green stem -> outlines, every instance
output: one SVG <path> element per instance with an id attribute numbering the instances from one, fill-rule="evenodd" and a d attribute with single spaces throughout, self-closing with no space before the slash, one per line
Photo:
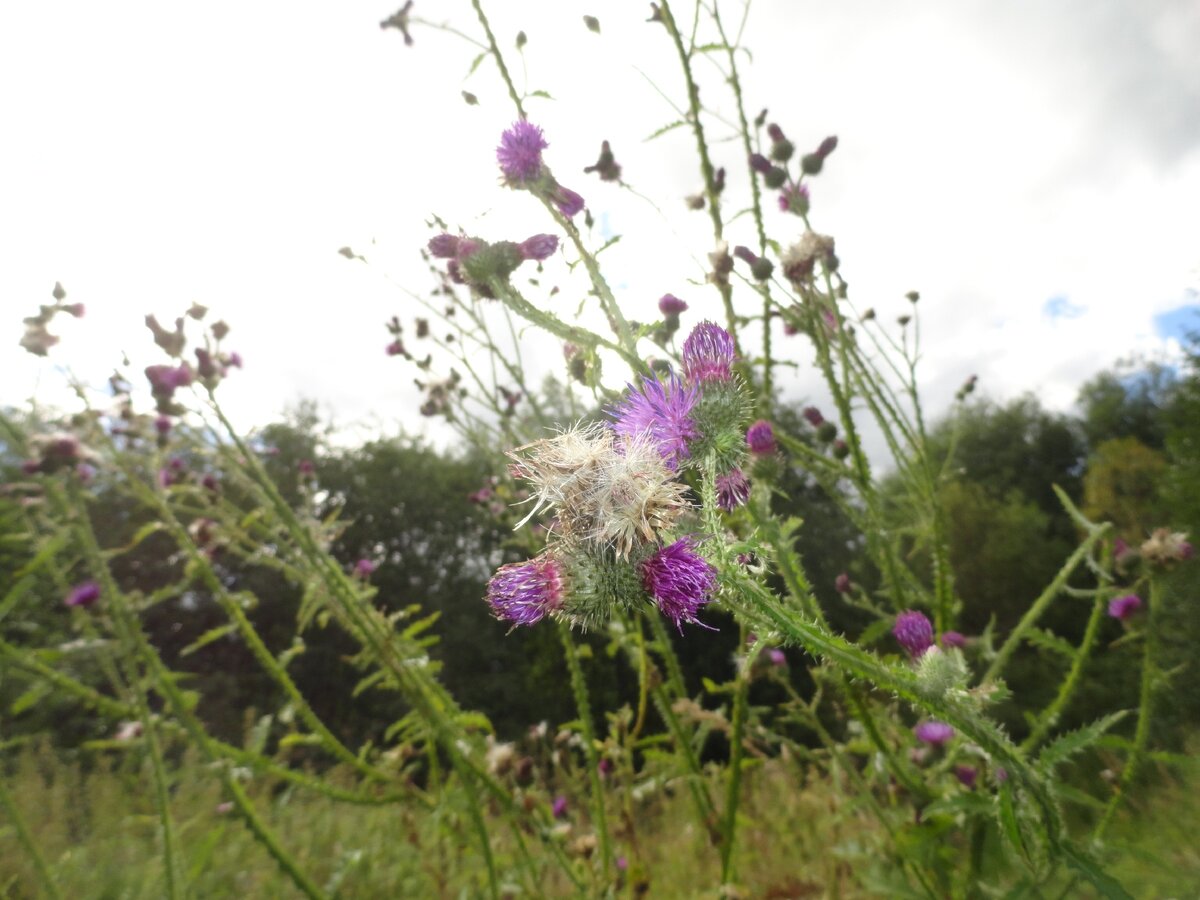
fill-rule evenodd
<path id="1" fill-rule="evenodd" d="M 729 767 L 727 773 L 727 784 L 721 847 L 721 879 L 723 884 L 730 883 L 733 876 L 733 858 L 742 775 L 742 764 L 744 753 L 743 741 L 748 699 L 749 679 L 745 671 L 739 671 L 735 676 L 735 681 Z M 739 647 L 745 647 L 747 630 L 743 625 L 739 630 Z"/>
<path id="2" fill-rule="evenodd" d="M 1099 631 L 1099 626 L 1104 617 L 1106 601 L 1104 593 L 1099 593 L 1089 617 L 1081 643 L 1074 656 L 1071 669 L 1053 701 L 1042 713 L 1030 733 L 1021 745 L 1021 749 L 1027 753 L 1036 748 L 1057 723 L 1062 712 L 1066 707 L 1080 681 L 1084 669 L 1089 659 Z"/>
<path id="3" fill-rule="evenodd" d="M 472 5 L 483 28 L 487 39 L 489 50 L 495 61 L 502 79 L 505 84 L 521 118 L 525 118 L 525 113 L 521 99 L 516 89 L 492 31 L 488 20 L 485 15 L 479 0 L 472 0 Z"/>
<path id="4" fill-rule="evenodd" d="M 1148 744 L 1153 710 L 1155 684 L 1158 677 L 1157 656 L 1157 636 L 1155 630 L 1155 618 L 1161 604 L 1161 580 L 1152 576 L 1148 598 L 1148 605 L 1143 634 L 1143 655 L 1138 717 L 1135 729 L 1134 742 L 1117 787 L 1095 831 L 1094 838 L 1100 841 L 1111 823 L 1120 804 L 1135 778 Z"/>
<path id="5" fill-rule="evenodd" d="M 210 739 L 176 684 L 175 679 L 147 639 L 105 564 L 85 509 L 77 502 L 79 513 L 77 526 L 86 554 L 101 582 L 104 596 L 110 604 L 123 641 L 141 657 L 158 691 L 163 695 L 200 749 L 211 762 L 217 762 L 217 755 L 210 745 Z M 247 825 L 276 861 L 305 895 L 316 898 L 326 895 L 305 875 L 258 816 L 245 792 L 226 767 L 222 767 L 222 781 Z M 169 813 L 165 812 L 166 795 L 165 774 L 160 774 L 161 758 L 156 755 L 158 722 L 149 713 L 143 693 L 134 689 L 156 771 L 156 785 L 162 792 L 164 827 L 170 826 Z M 174 837 L 171 833 L 168 863 L 168 889 L 175 897 L 174 862 Z"/>
<path id="6" fill-rule="evenodd" d="M 661 18 L 677 51 L 686 84 L 689 107 L 689 118 L 697 147 L 710 217 L 712 221 L 715 242 L 719 246 L 723 240 L 723 223 L 720 210 L 719 193 L 716 188 L 715 171 L 710 158 L 702 119 L 698 88 L 692 73 L 689 54 L 686 49 L 667 0 L 660 0 L 659 7 Z M 722 277 L 715 281 L 722 298 L 726 319 L 727 330 L 734 339 L 736 355 L 740 357 L 741 353 L 737 345 L 737 321 L 732 302 L 732 289 L 727 277 Z"/>
<path id="7" fill-rule="evenodd" d="M 135 668 L 128 679 L 138 718 L 144 728 L 144 738 L 150 759 L 162 842 L 167 894 L 172 900 L 188 890 L 179 870 L 176 831 L 170 809 L 170 794 L 167 775 L 160 742 L 160 725 L 152 714 Z M 75 531 L 91 571 L 96 575 L 102 587 L 102 595 L 110 609 L 122 643 L 131 650 L 136 642 L 132 633 L 140 630 L 140 626 L 113 578 L 93 531 L 87 506 L 75 480 L 70 480 L 70 495 L 74 505 Z M 53 492 L 56 505 L 65 516 L 68 511 L 57 489 Z"/>
<path id="8" fill-rule="evenodd" d="M 596 741 L 586 682 L 578 657 L 578 652 L 569 625 L 560 621 L 558 627 L 570 676 L 571 684 L 580 721 L 591 792 L 593 824 L 598 837 L 604 883 L 610 882 L 611 847 L 606 818 L 604 793 L 599 771 L 599 760 L 596 750 Z"/>
<path id="9" fill-rule="evenodd" d="M 1003 644 L 981 680 L 984 684 L 996 680 L 1029 629 L 1035 624 L 1064 587 L 1077 566 L 1087 557 L 1093 546 L 1109 532 L 1111 526 L 1105 523 L 1095 527 L 1066 562 L 1042 593 L 1029 608 Z"/>

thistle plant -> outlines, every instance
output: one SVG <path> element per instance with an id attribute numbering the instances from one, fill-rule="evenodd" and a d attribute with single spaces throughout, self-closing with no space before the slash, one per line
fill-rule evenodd
<path id="1" fill-rule="evenodd" d="M 135 723 L 153 790 L 164 895 L 187 895 L 186 813 L 172 800 L 170 759 L 185 745 L 198 753 L 235 813 L 297 891 L 315 897 L 336 891 L 304 869 L 243 783 L 272 779 L 339 803 L 387 807 L 436 821 L 434 847 L 473 845 L 478 865 L 458 883 L 463 892 L 493 896 L 635 895 L 658 886 L 639 835 L 640 810 L 676 788 L 686 799 L 723 896 L 739 896 L 750 874 L 739 863 L 740 812 L 755 765 L 773 759 L 797 782 L 826 775 L 873 819 L 874 891 L 933 897 L 1070 889 L 1084 880 L 1106 897 L 1129 896 L 1105 868 L 1105 834 L 1148 757 L 1160 670 L 1158 625 L 1162 574 L 1193 557 L 1187 535 L 1162 527 L 1136 548 L 1114 548 L 1109 524 L 1089 521 L 1058 491 L 1078 530 L 1078 547 L 1010 631 L 963 635 L 942 495 L 954 469 L 932 452 L 918 388 L 920 295 L 910 291 L 894 329 L 852 296 L 832 236 L 817 231 L 820 174 L 837 163 L 838 138 L 789 139 L 820 124 L 749 119 L 739 69 L 746 57 L 719 4 L 697 5 L 682 22 L 669 2 L 653 3 L 649 24 L 681 67 L 680 126 L 691 133 L 701 191 L 687 202 L 713 226 L 702 281 L 678 274 L 668 288 L 690 298 L 708 290 L 720 321 L 688 322 L 692 304 L 669 292 L 656 301 L 623 295 L 606 276 L 588 202 L 549 168 L 553 138 L 533 116 L 537 93 L 520 91 L 480 1 L 470 31 L 423 20 L 412 2 L 381 23 L 419 51 L 421 29 L 441 29 L 482 49 L 512 104 L 510 126 L 480 142 L 479 166 L 496 166 L 500 185 L 543 212 L 545 232 L 478 236 L 434 217 L 423 255 L 435 287 L 405 294 L 420 313 L 390 320 L 383 349 L 422 389 L 421 415 L 438 419 L 493 461 L 493 473 L 470 499 L 514 532 L 480 599 L 499 623 L 479 641 L 504 641 L 512 630 L 556 628 L 577 714 L 547 749 L 549 726 L 536 726 L 523 746 L 499 740 L 485 716 L 461 708 L 439 679 L 428 616 L 379 596 L 371 554 L 340 563 L 332 551 L 344 526 L 322 501 L 317 466 L 298 465 L 292 502 L 269 472 L 268 447 L 234 429 L 217 398 L 243 361 L 227 344 L 230 327 L 195 306 L 165 329 L 152 315 L 145 323 L 164 358 L 136 378 L 111 382 L 111 409 L 86 408 L 64 431 L 4 419 L 5 443 L 23 457 L 20 512 L 29 558 L 0 606 L 4 614 L 50 595 L 96 654 L 94 684 L 41 648 L 0 640 L 5 665 L 115 722 Z M 225 622 L 187 651 L 236 635 L 284 700 L 267 723 L 281 733 L 274 752 L 225 744 L 210 734 L 173 661 L 147 637 L 146 618 L 163 598 L 199 592 L 215 602 Z M 1100 742 L 1125 711 L 1063 735 L 1058 726 L 1101 646 L 1098 629 L 1109 616 L 1142 645 L 1140 702 L 1114 785 L 1087 832 L 1062 811 L 1080 792 L 1066 789 L 1057 767 Z M 349 639 L 360 691 L 395 691 L 408 708 L 377 745 L 346 747 L 290 672 L 310 630 L 329 627 Z M 861 536 L 861 568 L 836 577 L 833 606 L 819 600 L 795 540 L 806 524 L 776 512 L 785 474 L 799 472 L 825 493 Z M 1026 709 L 1030 730 L 1019 745 L 998 722 L 1006 666 L 1023 645 L 1053 645 L 1070 662 L 1047 707 Z M 272 650 L 252 624 L 253 591 L 238 586 L 249 568 L 282 580 L 300 595 L 292 645 Z M 676 647 L 711 631 L 737 644 L 729 671 L 707 673 L 701 695 L 689 693 Z M 148 517 L 129 545 L 112 545 L 90 514 L 102 485 Z M 793 429 L 781 417 L 795 355 L 814 364 L 833 407 L 805 407 Z M 165 582 L 149 595 L 121 578 L 120 560 L 150 538 L 164 541 Z M 554 155 L 555 165 L 599 178 L 596 190 L 636 190 L 599 124 L 588 121 L 602 150 L 593 166 Z M 637 704 L 599 710 L 588 687 L 589 666 L 629 667 L 637 686 Z M 1091 609 L 1078 647 L 1049 634 L 1039 625 L 1051 605 L 1080 599 Z M 44 356 L 58 340 L 46 329 L 56 313 L 83 314 L 56 285 L 51 304 L 26 321 L 25 350 Z M 538 276 L 561 257 L 583 302 L 575 317 Z M 555 358 L 558 372 L 538 385 L 526 364 L 534 353 Z M 871 458 L 862 440 L 865 420 L 881 434 L 889 459 Z M 772 683 L 785 699 L 771 706 L 751 702 L 752 684 Z M 323 769 L 291 764 L 288 748 L 311 750 Z M 719 83 L 700 92 L 704 58 L 717 63 Z M 54 894 L 54 868 L 37 859 L 37 875 Z M 804 666 L 812 689 L 803 697 L 790 675 Z M 985 866 L 985 848 L 1000 846 L 1005 863 Z M 349 264 L 375 264 L 352 248 L 341 249 Z M 704 104 L 723 89 L 722 113 Z"/>

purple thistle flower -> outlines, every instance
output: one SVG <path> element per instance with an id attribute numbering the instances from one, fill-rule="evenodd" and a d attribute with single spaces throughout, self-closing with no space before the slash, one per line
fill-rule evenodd
<path id="1" fill-rule="evenodd" d="M 549 146 L 540 127 L 523 119 L 517 121 L 508 129 L 502 133 L 501 142 L 496 152 L 498 162 L 507 180 L 512 183 L 520 185 L 535 180 L 542 172 L 542 164 L 541 151 Z"/>
<path id="2" fill-rule="evenodd" d="M 405 351 L 405 348 L 402 341 L 399 338 L 386 345 L 385 352 L 390 356 L 404 355 Z"/>
<path id="3" fill-rule="evenodd" d="M 768 651 L 768 657 L 772 665 L 778 668 L 785 668 L 788 664 L 786 655 L 780 648 L 773 648 Z"/>
<path id="4" fill-rule="evenodd" d="M 684 538 L 665 547 L 661 547 L 639 565 L 643 587 L 654 599 L 661 613 L 673 621 L 682 633 L 682 622 L 701 624 L 695 616 L 700 608 L 709 601 L 716 587 L 717 575 L 715 568 L 693 550 L 691 539 Z"/>
<path id="5" fill-rule="evenodd" d="M 90 580 L 75 585 L 64 600 L 64 604 L 69 607 L 90 607 L 101 597 L 101 589 L 97 582 Z"/>
<path id="6" fill-rule="evenodd" d="M 940 641 L 943 647 L 951 647 L 962 648 L 966 646 L 966 639 L 964 635 L 956 631 L 947 631 L 942 634 Z"/>
<path id="7" fill-rule="evenodd" d="M 847 573 L 843 572 L 836 576 L 834 586 L 837 593 L 844 595 L 849 594 L 851 589 L 851 580 Z"/>
<path id="8" fill-rule="evenodd" d="M 613 769 L 613 763 L 611 759 L 605 757 L 599 760 L 597 767 L 599 774 L 603 777 L 610 775 Z"/>
<path id="9" fill-rule="evenodd" d="M 682 364 L 685 377 L 691 384 L 705 384 L 713 382 L 728 382 L 731 378 L 735 351 L 733 339 L 723 328 L 708 320 L 696 326 L 683 344 Z"/>
<path id="10" fill-rule="evenodd" d="M 556 250 L 558 246 L 558 236 L 547 234 L 538 234 L 527 239 L 518 246 L 523 260 L 531 260 L 542 261 L 550 257 Z"/>
<path id="11" fill-rule="evenodd" d="M 954 737 L 955 731 L 953 727 L 945 723 L 934 720 L 930 720 L 918 724 L 914 730 L 917 739 L 925 743 L 937 746 L 945 744 Z"/>
<path id="12" fill-rule="evenodd" d="M 734 468 L 729 472 L 716 478 L 715 484 L 718 502 L 721 509 L 729 512 L 746 502 L 750 492 L 750 483 L 740 468 Z"/>
<path id="13" fill-rule="evenodd" d="M 563 795 L 557 795 L 552 804 L 552 814 L 554 819 L 562 819 L 567 814 L 568 804 L 567 798 Z"/>
<path id="14" fill-rule="evenodd" d="M 505 565 L 494 574 L 488 585 L 486 599 L 496 617 L 520 625 L 531 625 L 539 621 L 547 614 L 561 608 L 564 597 L 563 578 L 560 565 L 552 557 L 542 556 L 525 562 Z"/>
<path id="15" fill-rule="evenodd" d="M 428 249 L 431 255 L 436 258 L 452 259 L 457 255 L 460 241 L 456 236 L 446 233 L 442 233 L 432 238 L 428 243 Z"/>
<path id="16" fill-rule="evenodd" d="M 562 215 L 569 219 L 573 217 L 583 210 L 585 203 L 584 198 L 577 193 L 560 185 L 555 185 L 553 200 Z"/>
<path id="17" fill-rule="evenodd" d="M 969 765 L 957 765 L 954 770 L 954 774 L 961 784 L 969 790 L 974 790 L 978 774 L 978 770 L 973 766 Z"/>
<path id="18" fill-rule="evenodd" d="M 909 610 L 900 613 L 897 617 L 893 629 L 893 634 L 902 647 L 914 658 L 919 658 L 934 645 L 933 629 L 930 620 L 921 612 L 914 610 Z"/>
<path id="19" fill-rule="evenodd" d="M 243 368 L 243 359 L 240 353 L 236 351 L 229 353 L 227 360 L 227 366 L 230 367 Z"/>
<path id="20" fill-rule="evenodd" d="M 688 309 L 688 304 L 680 298 L 668 293 L 663 295 L 658 302 L 658 308 L 661 314 L 665 316 L 677 316 Z"/>
<path id="21" fill-rule="evenodd" d="M 1128 619 L 1142 607 L 1142 599 L 1135 594 L 1130 594 L 1114 598 L 1108 603 L 1108 616 L 1124 621 Z"/>
<path id="22" fill-rule="evenodd" d="M 753 153 L 749 158 L 749 163 L 751 168 L 760 175 L 764 175 L 772 169 L 772 164 L 766 157 L 758 153 Z"/>
<path id="23" fill-rule="evenodd" d="M 377 564 L 371 560 L 366 558 L 361 558 L 355 563 L 353 574 L 357 577 L 365 580 L 369 578 L 377 568 Z"/>
<path id="24" fill-rule="evenodd" d="M 613 428 L 617 434 L 631 440 L 645 433 L 654 441 L 667 466 L 673 471 L 677 469 L 680 461 L 689 457 L 688 442 L 698 437 L 698 431 L 690 416 L 698 396 L 694 388 L 685 387 L 676 375 L 672 373 L 665 384 L 651 377 L 643 377 L 640 391 L 631 384 L 623 401 L 608 410 L 615 420 Z"/>
<path id="25" fill-rule="evenodd" d="M 173 426 L 173 421 L 168 415 L 159 415 L 155 421 L 154 426 L 159 435 L 166 436 L 171 430 Z"/>
<path id="26" fill-rule="evenodd" d="M 751 453 L 758 456 L 772 455 L 778 451 L 771 423 L 761 419 L 750 425 L 746 433 L 746 442 Z"/>
<path id="27" fill-rule="evenodd" d="M 811 426 L 815 428 L 820 427 L 825 421 L 819 409 L 811 406 L 803 409 L 802 415 Z"/>
<path id="28" fill-rule="evenodd" d="M 810 207 L 810 194 L 806 185 L 789 185 L 779 194 L 777 199 L 780 210 L 784 212 L 792 212 L 798 215 L 806 215 Z"/>

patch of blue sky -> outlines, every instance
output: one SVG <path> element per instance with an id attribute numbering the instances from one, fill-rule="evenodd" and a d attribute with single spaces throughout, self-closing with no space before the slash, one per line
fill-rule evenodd
<path id="1" fill-rule="evenodd" d="M 1189 304 L 1154 316 L 1153 322 L 1156 334 L 1163 338 L 1175 338 L 1182 342 L 1186 343 L 1190 335 L 1200 333 L 1200 304 Z"/>
<path id="2" fill-rule="evenodd" d="M 1084 315 L 1087 311 L 1086 307 L 1073 304 L 1064 294 L 1048 299 L 1043 306 L 1043 315 L 1052 320 L 1069 319 L 1077 319 Z"/>

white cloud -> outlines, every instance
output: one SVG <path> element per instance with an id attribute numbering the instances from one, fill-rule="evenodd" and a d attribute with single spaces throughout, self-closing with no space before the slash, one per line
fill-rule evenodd
<path id="1" fill-rule="evenodd" d="M 520 238 L 553 227 L 524 196 L 499 189 L 491 149 L 514 113 L 488 62 L 464 81 L 475 48 L 445 33 L 414 28 L 415 47 L 376 26 L 399 3 L 347 7 L 226 1 L 195 8 L 158 3 L 9 5 L 0 12 L 0 80 L 25 87 L 0 96 L 8 139 L 0 184 L 1 401 L 12 403 L 56 383 L 55 368 L 18 352 L 21 322 L 60 279 L 89 315 L 66 329 L 58 358 L 99 384 L 126 350 L 138 369 L 154 359 L 141 315 L 171 318 L 197 300 L 228 320 L 248 366 L 227 385 L 226 398 L 240 425 L 261 424 L 300 396 L 315 396 L 344 423 L 363 420 L 421 428 L 412 368 L 382 355 L 387 317 L 417 315 L 415 304 L 384 277 L 422 292 L 431 283 L 417 256 L 431 213 L 488 239 Z M 746 31 L 754 62 L 740 57 L 749 116 L 764 106 L 803 149 L 836 132 L 841 145 L 813 186 L 814 225 L 834 235 L 856 307 L 874 306 L 888 323 L 907 307 L 904 291 L 921 290 L 926 384 L 932 410 L 942 410 L 968 374 L 979 373 L 982 389 L 1003 398 L 1036 389 L 1055 408 L 1068 406 L 1080 381 L 1132 351 L 1171 354 L 1178 346 L 1155 336 L 1151 320 L 1199 284 L 1194 198 L 1200 195 L 1200 127 L 1191 111 L 1200 95 L 1200 63 L 1194 53 L 1200 17 L 1181 4 L 1043 5 L 930 2 L 916 8 L 866 0 L 819 8 L 766 0 L 755 5 Z M 644 144 L 685 96 L 672 46 L 645 9 L 605 12 L 600 37 L 584 30 L 578 3 L 491 4 L 492 26 L 504 48 L 527 31 L 528 85 L 554 94 L 529 106 L 551 140 L 549 163 L 622 238 L 602 258 L 630 316 L 649 318 L 661 293 L 682 295 L 698 316 L 719 314 L 716 292 L 700 283 L 712 236 L 707 214 L 685 212 L 682 197 L 700 187 L 688 128 Z M 660 208 L 581 173 L 609 138 L 630 182 Z M 721 124 L 708 122 L 716 164 L 728 166 L 730 198 L 747 189 L 741 149 Z M 563 286 L 553 308 L 572 311 L 585 292 L 556 259 L 543 280 Z M 476 33 L 469 6 L 418 2 L 416 12 Z M 702 98 L 723 116 L 733 115 L 716 68 L 702 63 Z M 806 354 L 787 390 L 793 396 L 823 397 Z M 1087 311 L 1076 319 L 1047 321 L 1042 307 L 1057 295 Z M 784 242 L 798 233 L 794 221 L 769 208 L 768 227 Z M 373 259 L 370 270 L 335 254 L 346 243 Z M 745 216 L 728 230 L 735 243 L 753 235 Z M 557 348 L 543 343 L 538 365 L 557 366 Z M 527 75 L 513 51 L 508 60 L 520 85 Z M 479 95 L 478 108 L 462 103 L 463 88 Z"/>

